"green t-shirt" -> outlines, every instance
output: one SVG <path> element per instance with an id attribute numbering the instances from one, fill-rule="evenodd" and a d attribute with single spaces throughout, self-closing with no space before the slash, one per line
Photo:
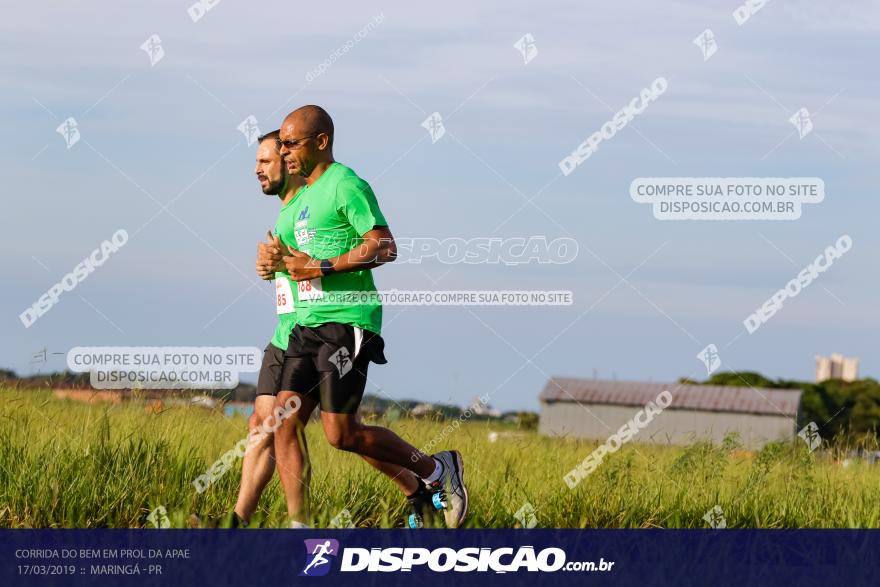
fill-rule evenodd
<path id="1" fill-rule="evenodd" d="M 278 322 L 272 339 L 271 344 L 282 350 L 287 350 L 290 335 L 296 323 L 295 302 L 295 283 L 290 280 L 289 274 L 285 272 L 275 272 L 275 286 L 276 308 L 278 316 Z M 281 227 L 293 222 L 294 212 L 294 203 L 297 199 L 296 195 L 286 204 L 282 208 L 277 218 L 275 228 L 275 234 L 281 235 Z M 281 236 L 282 243 L 294 242 Z"/>
<path id="2" fill-rule="evenodd" d="M 371 187 L 351 169 L 339 163 L 333 163 L 312 185 L 302 187 L 292 203 L 296 211 L 294 215 L 286 215 L 279 231 L 282 240 L 317 259 L 333 258 L 348 252 L 362 242 L 362 236 L 377 226 L 388 226 Z M 330 322 L 348 324 L 380 334 L 382 318 L 382 307 L 377 297 L 371 269 L 341 273 L 336 273 L 313 280 L 296 283 L 296 304 L 297 324 L 314 327 Z M 360 292 L 368 295 L 343 301 L 334 300 L 333 292 Z"/>

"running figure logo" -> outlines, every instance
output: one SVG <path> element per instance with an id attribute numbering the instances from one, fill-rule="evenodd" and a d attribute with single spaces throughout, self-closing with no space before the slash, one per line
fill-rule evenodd
<path id="1" fill-rule="evenodd" d="M 706 513 L 703 518 L 709 525 L 713 529 L 722 529 L 727 528 L 723 510 L 719 505 L 716 505 Z"/>
<path id="2" fill-rule="evenodd" d="M 337 368 L 340 378 L 342 377 L 350 371 L 352 367 L 351 355 L 346 347 L 341 347 L 329 357 L 330 362 Z"/>
<path id="3" fill-rule="evenodd" d="M 305 544 L 307 555 L 307 559 L 306 564 L 299 576 L 324 576 L 329 572 L 330 568 L 331 557 L 335 558 L 338 554 L 339 550 L 339 544 L 337 540 L 331 539 L 305 539 Z"/>
<path id="4" fill-rule="evenodd" d="M 256 118 L 252 115 L 250 115 L 238 125 L 237 128 L 245 137 L 248 146 L 251 146 L 258 138 L 261 133 Z"/>
<path id="5" fill-rule="evenodd" d="M 800 140 L 802 139 L 813 130 L 813 123 L 812 123 L 809 111 L 805 108 L 801 108 L 788 119 L 794 125 L 798 132 Z"/>
<path id="6" fill-rule="evenodd" d="M 427 130 L 432 141 L 432 144 L 436 142 L 445 135 L 446 130 L 443 124 L 442 118 L 439 112 L 434 112 L 422 122 L 421 126 Z"/>
<path id="7" fill-rule="evenodd" d="M 60 134 L 64 139 L 67 147 L 69 149 L 77 143 L 80 139 L 80 133 L 77 122 L 73 117 L 69 117 L 56 128 L 56 132 Z"/>
<path id="8" fill-rule="evenodd" d="M 526 65 L 538 55 L 538 49 L 535 43 L 535 39 L 531 33 L 527 33 L 517 41 L 517 42 L 512 46 L 520 52 Z"/>
<path id="9" fill-rule="evenodd" d="M 797 435 L 804 440 L 808 447 L 810 452 L 813 451 L 821 445 L 822 441 L 817 424 L 811 420 Z"/>
<path id="10" fill-rule="evenodd" d="M 707 375 L 710 375 L 720 367 L 721 361 L 716 345 L 710 344 L 697 354 L 697 358 L 703 362 L 707 371 Z"/>
<path id="11" fill-rule="evenodd" d="M 161 39 L 157 34 L 153 34 L 139 47 L 146 52 L 149 57 L 151 67 L 155 66 L 165 55 L 164 49 L 161 44 Z"/>
<path id="12" fill-rule="evenodd" d="M 700 35 L 693 40 L 693 43 L 701 49 L 703 56 L 704 62 L 717 52 L 718 49 L 714 34 L 711 29 L 705 29 Z"/>

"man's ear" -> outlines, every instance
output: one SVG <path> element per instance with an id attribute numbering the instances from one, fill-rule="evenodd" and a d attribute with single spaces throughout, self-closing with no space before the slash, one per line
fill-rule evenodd
<path id="1" fill-rule="evenodd" d="M 320 150 L 329 150 L 329 140 L 330 142 L 329 136 L 325 133 L 320 133 L 316 138 L 318 142 L 318 146 Z"/>

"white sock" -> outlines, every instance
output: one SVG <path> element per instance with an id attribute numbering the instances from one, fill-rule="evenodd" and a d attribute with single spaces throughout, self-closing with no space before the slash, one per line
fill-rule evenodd
<path id="1" fill-rule="evenodd" d="M 432 457 L 435 463 L 435 468 L 433 472 L 429 476 L 423 480 L 429 484 L 440 479 L 443 471 L 443 466 L 441 462 L 436 458 Z"/>
<path id="2" fill-rule="evenodd" d="M 290 524 L 290 528 L 293 529 L 310 529 L 310 527 L 306 523 L 293 520 Z"/>

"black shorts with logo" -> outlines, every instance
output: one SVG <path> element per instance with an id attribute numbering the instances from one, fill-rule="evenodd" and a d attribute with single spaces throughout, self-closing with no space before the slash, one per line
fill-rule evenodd
<path id="1" fill-rule="evenodd" d="M 284 351 L 270 343 L 265 348 L 261 367 L 259 372 L 256 395 L 277 395 L 280 391 L 291 389 L 283 387 L 283 382 L 290 380 L 290 374 L 285 375 L 285 369 L 290 369 L 293 365 L 285 365 Z M 317 385 L 317 379 L 315 379 L 312 385 Z"/>
<path id="2" fill-rule="evenodd" d="M 316 327 L 294 326 L 285 356 L 282 378 L 282 387 L 319 400 L 321 410 L 330 413 L 354 414 L 358 410 L 366 385 L 368 365 L 371 361 L 378 364 L 388 363 L 384 353 L 384 340 L 376 333 L 346 324 L 336 323 L 327 323 Z"/>

